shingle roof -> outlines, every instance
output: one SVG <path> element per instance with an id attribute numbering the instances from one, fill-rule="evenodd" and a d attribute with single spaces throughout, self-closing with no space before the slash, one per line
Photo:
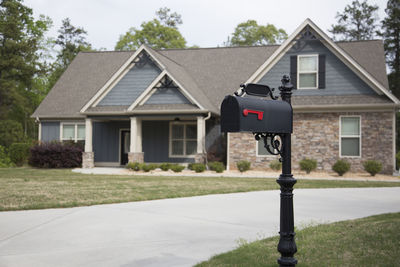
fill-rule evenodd
<path id="1" fill-rule="evenodd" d="M 217 114 L 219 113 L 219 106 L 225 95 L 231 94 L 257 70 L 272 54 L 280 46 L 272 45 L 273 46 L 208 48 L 188 49 L 154 50 L 150 49 L 154 57 L 164 65 L 166 69 L 204 108 Z M 79 113 L 82 108 L 104 85 L 134 53 L 134 51 L 127 52 L 87 52 L 79 53 L 31 117 L 75 118 L 84 117 Z M 388 87 L 385 64 L 383 53 L 382 41 L 364 41 L 362 42 L 338 42 L 338 46 L 351 55 L 355 61 L 359 64 L 387 89 Z M 341 98 L 335 97 L 320 98 L 308 97 L 307 101 L 322 101 L 327 104 L 336 104 L 346 98 L 350 105 L 360 99 L 345 96 Z M 105 112 L 105 110 L 99 110 L 95 108 L 90 108 L 90 112 Z M 295 97 L 293 104 L 297 105 L 301 98 Z M 367 101 L 382 101 L 375 97 Z M 110 107 L 115 111 L 122 109 Z"/>
<path id="2" fill-rule="evenodd" d="M 66 118 L 85 117 L 80 114 L 81 109 L 127 60 L 134 52 L 91 52 L 89 53 L 79 53 L 72 62 L 33 114 L 32 117 L 43 117 Z"/>

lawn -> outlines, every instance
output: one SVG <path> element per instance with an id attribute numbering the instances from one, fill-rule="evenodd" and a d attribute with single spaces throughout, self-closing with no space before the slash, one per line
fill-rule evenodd
<path id="1" fill-rule="evenodd" d="M 400 266 L 400 230 L 400 213 L 373 216 L 365 218 L 306 228 L 296 233 L 296 240 L 298 251 L 295 255 L 299 266 Z M 277 266 L 277 260 L 280 256 L 276 248 L 278 243 L 279 237 L 270 238 L 243 245 L 237 249 L 230 252 L 218 255 L 209 260 L 198 265 L 195 267 L 206 267 L 211 266 L 215 267 L 230 266 L 240 267 L 241 266 Z"/>
<path id="2" fill-rule="evenodd" d="M 124 176 L 102 175 L 87 175 L 74 173 L 67 169 L 45 169 L 23 168 L 6 168 L 0 170 L 0 211 L 85 206 L 99 204 L 114 203 L 194 196 L 212 194 L 228 193 L 279 189 L 275 179 L 251 178 L 226 178 L 204 177 L 172 177 L 150 176 Z M 326 188 L 349 187 L 387 187 L 400 186 L 400 183 L 392 182 L 339 181 L 319 180 L 299 180 L 294 188 Z"/>

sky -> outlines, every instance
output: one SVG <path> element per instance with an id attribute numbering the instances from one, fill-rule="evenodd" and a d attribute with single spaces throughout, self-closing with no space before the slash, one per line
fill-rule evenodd
<path id="1" fill-rule="evenodd" d="M 270 24 L 283 29 L 290 35 L 305 19 L 309 18 L 325 32 L 329 34 L 327 30 L 336 22 L 335 15 L 343 11 L 346 5 L 351 4 L 352 0 L 263 0 L 200 0 L 194 1 L 188 0 L 49 0 L 24 0 L 25 5 L 33 9 L 34 18 L 38 18 L 40 14 L 48 16 L 53 20 L 53 26 L 48 35 L 52 37 L 57 37 L 57 31 L 60 27 L 62 19 L 70 17 L 72 25 L 82 27 L 88 32 L 87 39 L 95 49 L 105 48 L 107 50 L 113 50 L 120 36 L 126 33 L 130 27 L 140 28 L 142 22 L 151 20 L 156 17 L 155 12 L 162 7 L 169 7 L 172 12 L 176 12 L 182 16 L 183 23 L 178 29 L 186 40 L 188 46 L 212 47 L 221 46 L 239 23 L 252 19 L 263 25 Z M 379 6 L 378 16 L 381 21 L 385 15 L 386 0 L 373 1 L 369 0 L 368 4 L 375 4 Z"/>

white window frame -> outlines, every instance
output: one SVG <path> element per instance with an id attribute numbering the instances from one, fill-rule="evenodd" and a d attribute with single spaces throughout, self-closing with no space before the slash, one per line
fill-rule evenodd
<path id="1" fill-rule="evenodd" d="M 339 157 L 342 158 L 361 158 L 362 156 L 362 124 L 361 115 L 343 115 L 339 116 Z M 342 135 L 341 132 L 341 124 L 342 118 L 359 118 L 359 135 Z M 342 138 L 359 138 L 359 155 L 357 156 L 352 156 L 342 155 Z"/>
<path id="2" fill-rule="evenodd" d="M 298 55 L 297 58 L 297 89 L 318 89 L 319 81 L 319 77 L 318 73 L 319 67 L 319 55 L 317 54 L 305 54 L 303 55 Z M 301 71 L 300 68 L 300 58 L 304 58 L 306 57 L 316 57 L 316 70 L 314 71 Z M 300 87 L 300 74 L 316 74 L 316 87 Z"/>
<path id="3" fill-rule="evenodd" d="M 255 141 L 256 151 L 256 157 L 267 158 L 274 158 L 278 156 L 279 155 L 266 154 L 268 155 L 259 155 L 259 153 L 258 142 L 264 142 L 263 138 L 262 140 L 261 138 L 259 141 Z M 272 151 L 275 153 L 279 152 L 275 149 Z"/>
<path id="4" fill-rule="evenodd" d="M 74 141 L 75 143 L 79 141 L 85 141 L 85 138 L 78 138 L 78 125 L 86 127 L 85 122 L 61 122 L 60 127 L 60 141 Z M 74 125 L 74 139 L 64 138 L 63 135 L 63 131 L 64 125 Z"/>
<path id="5" fill-rule="evenodd" d="M 189 138 L 188 140 L 186 137 L 186 125 L 195 125 L 197 130 L 197 128 L 198 126 L 196 122 L 170 122 L 169 127 L 169 157 L 172 158 L 194 158 L 196 155 L 196 153 L 190 155 L 186 155 L 186 142 L 189 141 L 196 141 L 197 144 L 197 136 L 196 139 L 194 139 Z M 172 152 L 172 141 L 175 140 L 183 140 L 183 154 L 181 155 L 173 155 Z M 173 139 L 172 136 L 172 129 L 173 125 L 184 125 L 183 139 Z"/>

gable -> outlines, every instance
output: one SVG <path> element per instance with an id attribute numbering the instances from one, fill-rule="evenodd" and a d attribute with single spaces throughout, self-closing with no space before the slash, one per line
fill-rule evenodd
<path id="1" fill-rule="evenodd" d="M 132 63 L 129 70 L 122 77 L 97 105 L 104 106 L 129 105 L 137 99 L 145 90 L 157 77 L 161 72 L 160 68 L 153 62 L 151 60 L 147 54 L 144 51 L 138 56 L 139 60 Z"/>
<path id="2" fill-rule="evenodd" d="M 181 92 L 178 86 L 177 86 L 166 74 L 161 81 L 154 87 L 147 97 L 147 100 L 145 100 L 143 105 L 162 104 L 192 104 Z"/>
<path id="3" fill-rule="evenodd" d="M 376 92 L 348 67 L 319 40 L 309 40 L 301 46 L 292 46 L 273 67 L 261 78 L 259 82 L 277 88 L 280 84 L 280 79 L 282 78 L 282 74 L 291 74 L 293 83 L 297 83 L 297 71 L 291 73 L 291 58 L 297 60 L 297 56 L 312 55 L 321 55 L 325 57 L 325 62 L 317 62 L 320 64 L 325 64 L 325 72 L 317 74 L 319 79 L 325 78 L 325 84 L 323 88 L 313 89 L 298 89 L 293 92 L 294 95 L 327 95 L 343 95 L 366 94 L 376 94 Z"/>
<path id="4" fill-rule="evenodd" d="M 376 69 L 368 67 L 369 71 L 356 60 L 357 56 L 354 57 L 348 54 L 349 49 L 344 49 L 334 42 L 319 28 L 309 19 L 306 19 L 286 41 L 274 52 L 272 56 L 265 61 L 251 76 L 245 83 L 258 83 L 275 65 L 286 53 L 294 47 L 298 46 L 300 42 L 307 41 L 320 40 L 324 45 L 331 52 L 365 83 L 378 95 L 384 95 L 396 104 L 400 104 L 400 101 L 375 76 L 375 73 L 370 73 L 371 69 Z M 383 50 L 374 50 L 372 53 L 382 54 L 381 59 L 383 59 Z M 315 82 L 316 78 L 312 77 L 313 85 L 308 87 L 312 88 L 316 88 Z M 363 57 L 368 57 L 369 53 L 363 53 Z M 318 69 L 318 72 L 325 72 L 325 69 L 322 70 Z M 385 72 L 385 68 L 381 68 L 381 72 Z M 384 66 L 384 64 L 379 63 L 379 65 Z M 325 87 L 325 82 L 323 82 L 323 87 Z M 305 75 L 303 75 L 303 84 Z M 377 76 L 382 77 L 382 74 Z M 324 57 L 320 58 L 323 60 Z"/>

